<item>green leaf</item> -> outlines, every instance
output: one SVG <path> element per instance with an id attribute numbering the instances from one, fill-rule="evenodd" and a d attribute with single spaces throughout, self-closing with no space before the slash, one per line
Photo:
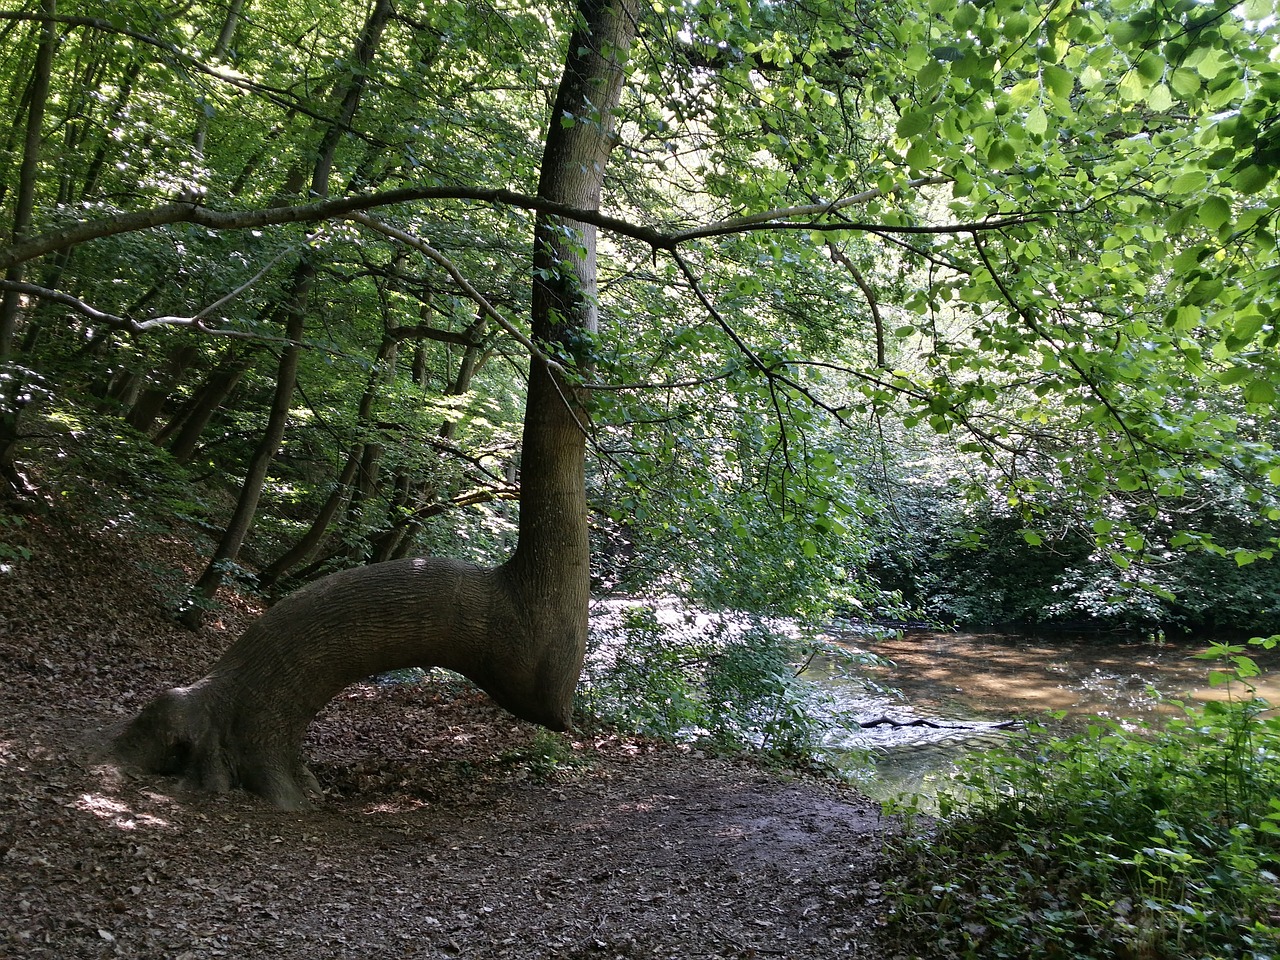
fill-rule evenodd
<path id="1" fill-rule="evenodd" d="M 1237 191 L 1243 195 L 1252 195 L 1260 192 L 1271 182 L 1275 175 L 1275 169 L 1251 163 L 1245 166 L 1232 178 L 1231 182 Z"/>
<path id="2" fill-rule="evenodd" d="M 1206 80 L 1214 80 L 1225 67 L 1234 62 L 1232 54 L 1224 50 L 1212 49 L 1195 66 L 1196 72 Z"/>
<path id="3" fill-rule="evenodd" d="M 1031 78 L 1018 82 L 1009 92 L 1010 103 L 1014 107 L 1020 107 L 1028 103 L 1040 92 L 1041 87 L 1039 78 Z"/>
<path id="4" fill-rule="evenodd" d="M 1165 69 L 1165 62 L 1163 58 L 1153 53 L 1149 53 L 1136 63 L 1135 69 L 1142 78 L 1150 83 L 1154 83 L 1163 77 Z"/>
<path id="5" fill-rule="evenodd" d="M 1198 92 L 1202 82 L 1200 76 L 1194 70 L 1183 67 L 1179 67 L 1172 72 L 1169 78 L 1169 83 L 1174 92 L 1184 98 L 1189 98 Z"/>
<path id="6" fill-rule="evenodd" d="M 1209 229 L 1215 231 L 1228 221 L 1231 215 L 1231 208 L 1227 201 L 1220 196 L 1212 196 L 1202 203 L 1199 210 L 1199 217 L 1202 224 Z"/>
<path id="7" fill-rule="evenodd" d="M 1045 66 L 1042 72 L 1042 78 L 1045 85 L 1051 95 L 1064 99 L 1069 99 L 1075 84 L 1075 76 L 1071 71 L 1059 66 L 1051 64 Z"/>
<path id="8" fill-rule="evenodd" d="M 1027 32 L 1030 26 L 1030 19 L 1025 13 L 1017 12 L 1005 17 L 1001 32 L 1006 38 L 1014 40 L 1022 38 Z"/>
<path id="9" fill-rule="evenodd" d="M 1249 377 L 1253 374 L 1253 367 L 1246 365 L 1237 365 L 1229 368 L 1218 376 L 1218 381 L 1224 385 L 1232 385 L 1241 382 Z"/>
<path id="10" fill-rule="evenodd" d="M 1025 123 L 1025 127 L 1028 133 L 1038 136 L 1042 136 L 1046 132 L 1048 125 L 1048 120 L 1045 111 L 1040 105 L 1036 105 L 1028 114 Z"/>
<path id="11" fill-rule="evenodd" d="M 1001 170 L 1009 169 L 1015 165 L 1017 158 L 1017 151 L 1014 145 L 1006 140 L 997 140 L 990 145 L 987 156 L 987 163 L 992 169 Z"/>
<path id="12" fill-rule="evenodd" d="M 1151 109 L 1157 112 L 1164 112 L 1170 109 L 1173 105 L 1173 99 L 1168 86 L 1162 83 L 1154 86 L 1147 96 L 1147 102 Z"/>
<path id="13" fill-rule="evenodd" d="M 1143 99 L 1149 84 L 1135 71 L 1131 70 L 1124 75 L 1118 86 L 1118 90 L 1122 98 L 1129 102 L 1136 102 Z"/>
<path id="14" fill-rule="evenodd" d="M 1257 404 L 1274 404 L 1277 394 L 1275 385 L 1271 381 L 1258 379 L 1252 381 L 1245 386 L 1244 395 L 1246 402 Z"/>
<path id="15" fill-rule="evenodd" d="M 1183 173 L 1176 178 L 1170 186 L 1169 193 L 1176 195 L 1184 195 L 1194 193 L 1203 189 L 1207 183 L 1207 175 L 1202 171 L 1194 170 Z"/>
<path id="16" fill-rule="evenodd" d="M 926 64 L 930 58 L 928 49 L 922 44 L 915 44 L 908 52 L 904 62 L 905 66 L 910 70 L 917 71 Z"/>
<path id="17" fill-rule="evenodd" d="M 1242 312 L 1237 318 L 1232 327 L 1230 334 L 1230 339 L 1243 345 L 1251 342 L 1262 329 L 1265 323 L 1265 317 L 1253 307 L 1247 312 Z"/>
<path id="18" fill-rule="evenodd" d="M 933 125 L 933 113 L 930 109 L 908 109 L 900 118 L 895 131 L 900 138 L 911 139 L 928 130 Z"/>

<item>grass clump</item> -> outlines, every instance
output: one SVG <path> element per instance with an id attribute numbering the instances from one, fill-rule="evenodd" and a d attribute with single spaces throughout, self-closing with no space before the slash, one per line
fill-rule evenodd
<path id="1" fill-rule="evenodd" d="M 1249 699 L 1190 709 L 1158 730 L 1126 731 L 1113 722 L 1098 721 L 1081 734 L 1056 741 L 1024 736 L 1008 749 L 971 762 L 960 775 L 960 792 L 943 801 L 935 830 L 892 841 L 894 909 L 891 924 L 911 955 L 935 958 L 1243 958 L 1265 960 L 1280 956 L 1280 719 L 1264 701 Z"/>

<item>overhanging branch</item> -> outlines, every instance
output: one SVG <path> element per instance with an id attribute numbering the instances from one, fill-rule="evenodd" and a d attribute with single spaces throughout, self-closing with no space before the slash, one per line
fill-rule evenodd
<path id="1" fill-rule="evenodd" d="M 374 231 L 408 246 L 443 268 L 463 292 L 479 307 L 481 311 L 518 342 L 535 358 L 562 374 L 564 370 L 558 363 L 546 355 L 529 337 L 493 306 L 485 296 L 471 284 L 451 260 L 424 240 L 406 231 L 378 220 L 364 213 L 357 212 L 350 215 L 350 219 Z"/>
<path id="2" fill-rule="evenodd" d="M 464 201 L 504 205 L 593 225 L 602 230 L 638 241 L 656 250 L 671 251 L 692 241 L 739 233 L 779 230 L 851 231 L 890 236 L 917 234 L 947 234 L 988 232 L 1036 220 L 1036 213 L 1016 214 L 972 223 L 928 225 L 890 225 L 828 218 L 856 204 L 863 204 L 884 194 L 877 188 L 830 203 L 776 209 L 743 217 L 731 218 L 688 230 L 669 232 L 591 210 L 584 210 L 503 188 L 437 186 L 413 187 L 321 200 L 313 203 L 221 212 L 204 204 L 202 198 L 181 199 L 152 208 L 81 221 L 0 249 L 0 270 L 92 240 L 179 223 L 189 223 L 219 231 L 352 219 L 354 214 L 405 203 L 432 201 Z M 936 178 L 907 182 L 904 189 L 936 182 Z"/>

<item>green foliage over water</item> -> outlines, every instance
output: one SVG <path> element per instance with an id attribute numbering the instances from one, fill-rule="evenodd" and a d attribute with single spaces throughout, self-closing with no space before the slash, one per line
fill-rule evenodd
<path id="1" fill-rule="evenodd" d="M 816 638 L 792 634 L 778 624 L 756 616 L 680 612 L 662 616 L 651 606 L 638 604 L 625 607 L 614 624 L 598 623 L 580 704 L 587 712 L 630 731 L 663 738 L 695 742 L 711 750 L 733 752 L 747 750 L 791 764 L 814 765 L 821 762 L 823 740 L 833 722 L 840 722 L 831 695 L 822 685 L 799 675 L 799 667 L 819 648 L 826 650 L 831 646 Z"/>

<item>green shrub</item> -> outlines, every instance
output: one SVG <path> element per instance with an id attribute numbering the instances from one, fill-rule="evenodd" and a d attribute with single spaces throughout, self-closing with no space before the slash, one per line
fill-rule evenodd
<path id="1" fill-rule="evenodd" d="M 12 566 L 12 561 L 25 561 L 32 557 L 32 552 L 28 547 L 18 544 L 12 544 L 0 539 L 0 573 L 8 572 Z M 6 536 L 11 531 L 15 532 L 25 524 L 25 520 L 17 516 L 6 516 L 0 515 L 0 537 Z"/>
<path id="2" fill-rule="evenodd" d="M 750 615 L 714 615 L 684 611 L 661 619 L 652 607 L 638 604 L 624 608 L 616 618 L 597 618 L 579 706 L 603 721 L 645 735 L 697 743 L 716 750 L 758 752 L 794 764 L 822 764 L 824 735 L 840 718 L 822 686 L 799 675 L 800 667 L 822 643 L 818 638 L 791 635 L 770 620 Z"/>

